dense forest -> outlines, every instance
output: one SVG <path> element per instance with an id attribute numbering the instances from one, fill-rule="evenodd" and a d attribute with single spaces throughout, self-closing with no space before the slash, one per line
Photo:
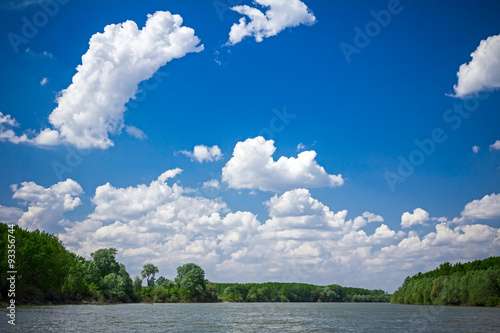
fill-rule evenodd
<path id="1" fill-rule="evenodd" d="M 408 304 L 439 305 L 458 305 L 481 306 L 500 306 L 500 257 L 491 257 L 483 260 L 477 260 L 467 263 L 458 263 L 454 265 L 447 262 L 441 265 L 436 269 L 423 274 L 419 273 L 411 277 L 407 277 L 401 287 L 392 295 L 391 303 Z"/>
<path id="2" fill-rule="evenodd" d="M 216 302 L 222 301 L 243 302 L 389 302 L 390 296 L 383 291 L 341 287 L 337 285 L 321 286 L 299 283 L 250 283 L 246 284 L 232 283 L 215 283 L 208 281 L 202 268 L 194 263 L 188 263 L 177 268 L 177 275 L 172 281 L 162 276 L 155 278 L 159 272 L 158 267 L 148 262 L 144 265 L 141 274 L 132 280 L 124 265 L 116 261 L 117 250 L 113 248 L 99 249 L 91 254 L 91 259 L 87 260 L 67 250 L 57 236 L 37 230 L 30 232 L 21 228 L 0 223 L 0 302 L 5 302 L 15 299 L 16 304 L 51 304 L 93 302 Z M 15 296 L 9 294 L 12 289 L 9 271 L 15 271 Z"/>
<path id="3" fill-rule="evenodd" d="M 32 304 L 78 302 L 83 300 L 92 301 L 131 302 L 140 300 L 133 291 L 132 281 L 124 265 L 116 261 L 116 249 L 101 249 L 91 254 L 92 260 L 86 260 L 65 249 L 61 241 L 55 236 L 38 230 L 31 232 L 15 226 L 11 228 L 4 224 L 0 224 L 0 300 L 7 301 L 10 283 L 7 279 L 9 271 L 15 270 L 17 272 L 15 282 L 15 299 L 17 304 Z M 8 248 L 14 251 L 7 252 Z M 9 254 L 14 256 L 9 258 Z"/>

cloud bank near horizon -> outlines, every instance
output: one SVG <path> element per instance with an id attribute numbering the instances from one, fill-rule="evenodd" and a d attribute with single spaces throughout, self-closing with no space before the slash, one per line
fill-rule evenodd
<path id="1" fill-rule="evenodd" d="M 97 187 L 91 201 L 95 208 L 81 221 L 71 221 L 64 215 L 82 204 L 80 197 L 83 192 L 79 184 L 69 179 L 46 188 L 33 182 L 26 182 L 12 186 L 13 198 L 25 201 L 28 211 L 13 207 L 0 206 L 0 212 L 19 219 L 17 224 L 32 230 L 37 228 L 56 233 L 69 249 L 85 257 L 101 247 L 117 247 L 121 260 L 133 274 L 138 273 L 145 262 L 151 262 L 160 267 L 163 275 L 173 274 L 178 265 L 188 262 L 196 262 L 206 269 L 208 278 L 219 281 L 263 282 L 269 280 L 304 282 L 322 284 L 333 283 L 394 290 L 407 275 L 434 268 L 444 261 L 465 261 L 497 254 L 500 249 L 500 229 L 476 222 L 483 219 L 500 218 L 497 194 L 492 194 L 466 204 L 462 214 L 469 217 L 458 225 L 453 220 L 430 218 L 427 212 L 417 209 L 412 214 L 404 213 L 404 230 L 393 230 L 386 225 L 382 216 L 367 211 L 360 216 L 348 217 L 348 210 L 335 211 L 315 198 L 307 188 L 297 188 L 275 195 L 263 203 L 267 209 L 269 218 L 263 220 L 250 211 L 234 211 L 220 198 L 212 199 L 194 195 L 192 189 L 185 188 L 177 182 L 168 185 L 183 171 L 179 168 L 166 171 L 150 183 L 121 188 L 106 184 Z M 426 231 L 411 228 L 424 223 Z M 370 223 L 377 225 L 371 232 L 366 231 Z M 489 213 L 479 215 L 477 211 Z"/>

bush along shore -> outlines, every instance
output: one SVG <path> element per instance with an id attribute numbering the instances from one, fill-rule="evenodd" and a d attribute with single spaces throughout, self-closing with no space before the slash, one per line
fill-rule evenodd
<path id="1" fill-rule="evenodd" d="M 177 268 L 177 276 L 170 280 L 162 276 L 156 277 L 160 270 L 150 262 L 144 265 L 141 274 L 132 280 L 124 265 L 116 260 L 117 249 L 111 248 L 99 249 L 91 254 L 91 259 L 87 260 L 67 250 L 57 236 L 39 230 L 29 231 L 21 228 L 0 223 L 0 303 L 9 304 L 14 299 L 16 305 L 29 304 L 114 303 L 147 302 L 388 302 L 391 296 L 381 290 L 372 290 L 342 287 L 338 285 L 320 286 L 301 283 L 215 283 L 208 281 L 202 268 L 194 263 L 188 263 Z M 13 294 L 8 272 L 15 270 L 15 296 Z"/>
<path id="2" fill-rule="evenodd" d="M 447 262 L 442 264 L 436 269 L 423 274 L 419 273 L 411 277 L 407 277 L 402 286 L 392 295 L 391 303 L 404 304 L 437 305 L 490 306 L 488 307 L 500 306 L 500 257 L 491 257 L 483 260 L 477 260 L 463 264 L 459 263 L 453 265 Z"/>

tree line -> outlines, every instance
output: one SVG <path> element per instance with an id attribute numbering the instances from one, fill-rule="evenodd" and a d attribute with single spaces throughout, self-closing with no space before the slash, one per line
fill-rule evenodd
<path id="1" fill-rule="evenodd" d="M 289 283 L 269 282 L 267 283 L 248 283 L 244 284 L 236 283 L 216 283 L 217 291 L 220 301 L 245 302 L 389 302 L 391 296 L 381 290 L 371 290 L 359 288 L 349 288 L 334 284 L 327 286 L 320 286 L 302 283 Z"/>
<path id="2" fill-rule="evenodd" d="M 437 305 L 456 305 L 479 306 L 500 306 L 500 257 L 491 257 L 483 260 L 477 260 L 467 263 L 458 263 L 454 265 L 447 262 L 440 265 L 437 269 L 424 273 L 419 273 L 411 277 L 407 277 L 401 287 L 392 294 L 391 303 L 406 304 Z"/>
<path id="3" fill-rule="evenodd" d="M 162 276 L 155 278 L 160 269 L 151 263 L 146 263 L 143 267 L 141 274 L 132 280 L 124 265 L 116 260 L 117 249 L 113 248 L 100 249 L 92 253 L 90 261 L 67 250 L 57 236 L 38 230 L 30 231 L 14 226 L 15 246 L 16 293 L 16 304 L 51 304 L 93 302 L 217 302 L 223 301 L 240 302 L 388 302 L 391 296 L 380 290 L 370 290 L 359 288 L 348 288 L 337 285 L 322 286 L 300 283 L 214 283 L 207 280 L 203 268 L 193 263 L 188 263 L 177 268 L 177 276 L 170 280 Z M 7 280 L 9 268 L 8 253 L 8 226 L 0 222 L 0 302 L 8 301 L 9 280 Z"/>

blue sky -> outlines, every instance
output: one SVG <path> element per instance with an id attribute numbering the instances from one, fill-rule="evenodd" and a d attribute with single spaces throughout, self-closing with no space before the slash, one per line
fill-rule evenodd
<path id="1" fill-rule="evenodd" d="M 0 217 L 5 221 L 57 233 L 69 248 L 86 257 L 97 248 L 114 246 L 133 276 L 145 262 L 154 262 L 167 277 L 173 276 L 177 265 L 194 260 L 206 269 L 208 278 L 215 281 L 297 281 L 323 284 L 336 283 L 394 291 L 406 276 L 435 267 L 442 261 L 464 261 L 500 254 L 500 141 L 500 92 L 500 26 L 497 1 L 289 1 L 202 1 L 54 1 L 3 1 L 0 13 L 1 126 L 0 131 Z M 180 15 L 182 23 L 137 45 L 124 27 L 89 48 L 89 40 L 108 25 L 134 21 L 140 31 L 148 21 L 162 29 L 175 20 L 164 12 Z M 132 65 L 113 64 L 116 76 L 106 74 L 103 59 L 116 59 L 119 47 L 130 48 L 119 56 L 138 54 Z M 256 30 L 247 14 L 258 10 L 266 18 Z M 79 135 L 88 126 L 111 141 Z M 77 85 L 73 79 L 85 53 L 87 58 Z M 183 169 L 179 174 L 158 179 L 166 170 Z M 176 54 L 173 59 L 167 54 L 154 55 L 162 46 Z M 69 121 L 79 113 L 86 114 L 85 122 Z M 401 159 L 407 160 L 413 170 L 403 170 Z M 95 119 L 102 116 L 107 122 L 101 129 Z M 427 142 L 428 154 L 414 142 Z M 94 90 L 92 76 L 103 86 Z M 52 135 L 50 141 L 39 133 L 44 130 Z M 345 46 L 357 49 L 346 57 Z M 24 26 L 35 23 L 36 32 Z M 217 146 L 221 154 L 206 149 Z M 196 146 L 205 152 L 193 155 Z M 235 27 L 246 14 L 245 24 Z M 179 36 L 167 44 L 166 37 Z M 115 121 L 114 129 L 105 126 Z"/>

